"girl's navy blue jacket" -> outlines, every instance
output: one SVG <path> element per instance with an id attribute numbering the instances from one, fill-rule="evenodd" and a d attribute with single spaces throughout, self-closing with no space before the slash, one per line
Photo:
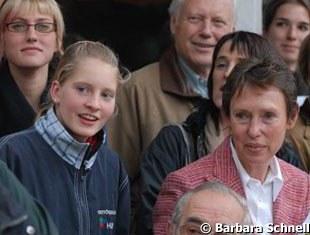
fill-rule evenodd
<path id="1" fill-rule="evenodd" d="M 96 135 L 96 144 L 82 143 L 75 141 L 57 119 L 53 109 L 49 109 L 47 114 L 36 121 L 34 126 L 26 130 L 2 138 L 0 142 L 0 157 L 15 174 L 33 196 L 39 200 L 49 211 L 61 235 L 128 235 L 130 211 L 130 198 L 128 176 L 117 154 L 102 144 L 103 138 L 103 130 Z"/>

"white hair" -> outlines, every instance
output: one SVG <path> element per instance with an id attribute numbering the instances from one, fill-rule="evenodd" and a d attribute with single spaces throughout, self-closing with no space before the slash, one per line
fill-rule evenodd
<path id="1" fill-rule="evenodd" d="M 172 0 L 168 9 L 169 14 L 170 16 L 174 16 L 178 15 L 179 11 L 185 0 Z M 237 0 L 231 0 L 233 3 L 233 9 L 234 25 L 235 25 L 237 13 Z"/>
<path id="2" fill-rule="evenodd" d="M 243 219 L 241 223 L 241 224 L 246 225 L 250 225 L 251 221 L 247 204 L 245 199 L 230 188 L 219 182 L 213 181 L 215 182 L 210 182 L 204 183 L 197 187 L 186 192 L 177 202 L 174 208 L 171 220 L 172 223 L 177 225 L 180 223 L 182 215 L 183 210 L 185 206 L 188 202 L 191 197 L 192 196 L 197 193 L 206 190 L 222 193 L 220 194 L 232 196 L 238 202 L 242 209 L 244 213 Z"/>

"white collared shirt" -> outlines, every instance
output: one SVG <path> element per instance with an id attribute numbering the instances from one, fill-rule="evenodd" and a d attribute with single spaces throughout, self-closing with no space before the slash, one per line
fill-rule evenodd
<path id="1" fill-rule="evenodd" d="M 252 221 L 253 225 L 258 225 L 263 226 L 269 223 L 273 223 L 273 203 L 276 199 L 283 185 L 283 179 L 279 163 L 275 155 L 270 162 L 269 169 L 265 181 L 262 183 L 258 180 L 250 177 L 250 176 L 244 168 L 238 157 L 235 149 L 231 139 L 230 145 L 232 152 L 232 156 L 241 179 L 242 184 L 245 192 L 247 203 Z M 264 234 L 268 234 L 265 231 Z"/>
<path id="2" fill-rule="evenodd" d="M 303 223 L 304 224 L 310 224 L 310 212 L 307 217 Z"/>
<path id="3" fill-rule="evenodd" d="M 303 106 L 303 104 L 304 104 L 306 100 L 309 96 L 298 96 L 297 99 L 297 103 L 299 107 Z"/>

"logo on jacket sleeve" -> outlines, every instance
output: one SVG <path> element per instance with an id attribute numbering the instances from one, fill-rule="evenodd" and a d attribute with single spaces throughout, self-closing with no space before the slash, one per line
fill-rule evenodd
<path id="1" fill-rule="evenodd" d="M 116 212 L 115 210 L 111 210 L 105 209 L 103 210 L 98 210 L 97 212 L 99 217 L 98 222 L 99 228 L 104 229 L 113 230 L 114 228 L 114 224 Z"/>

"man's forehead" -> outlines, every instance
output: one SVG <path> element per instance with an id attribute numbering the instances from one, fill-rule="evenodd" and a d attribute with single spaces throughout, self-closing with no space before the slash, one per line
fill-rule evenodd
<path id="1" fill-rule="evenodd" d="M 234 1 L 232 0 L 185 0 L 183 4 L 182 5 L 186 7 L 190 6 L 191 7 L 195 7 L 198 3 L 210 8 L 211 11 L 216 11 L 221 7 L 225 6 L 225 8 L 229 9 L 233 9 L 234 7 Z"/>
<path id="2" fill-rule="evenodd" d="M 224 194 L 219 192 L 208 190 L 203 190 L 192 195 L 187 204 L 184 208 L 183 213 L 183 221 L 191 219 L 194 223 L 194 219 L 199 222 L 209 222 L 228 223 L 240 223 L 243 218 L 244 212 L 242 207 L 236 199 L 232 195 Z"/>
<path id="3" fill-rule="evenodd" d="M 185 13 L 187 12 L 199 14 L 203 15 L 207 15 L 211 17 L 226 18 L 234 18 L 234 5 L 232 0 L 186 0 L 182 6 L 181 8 L 181 12 Z"/>

